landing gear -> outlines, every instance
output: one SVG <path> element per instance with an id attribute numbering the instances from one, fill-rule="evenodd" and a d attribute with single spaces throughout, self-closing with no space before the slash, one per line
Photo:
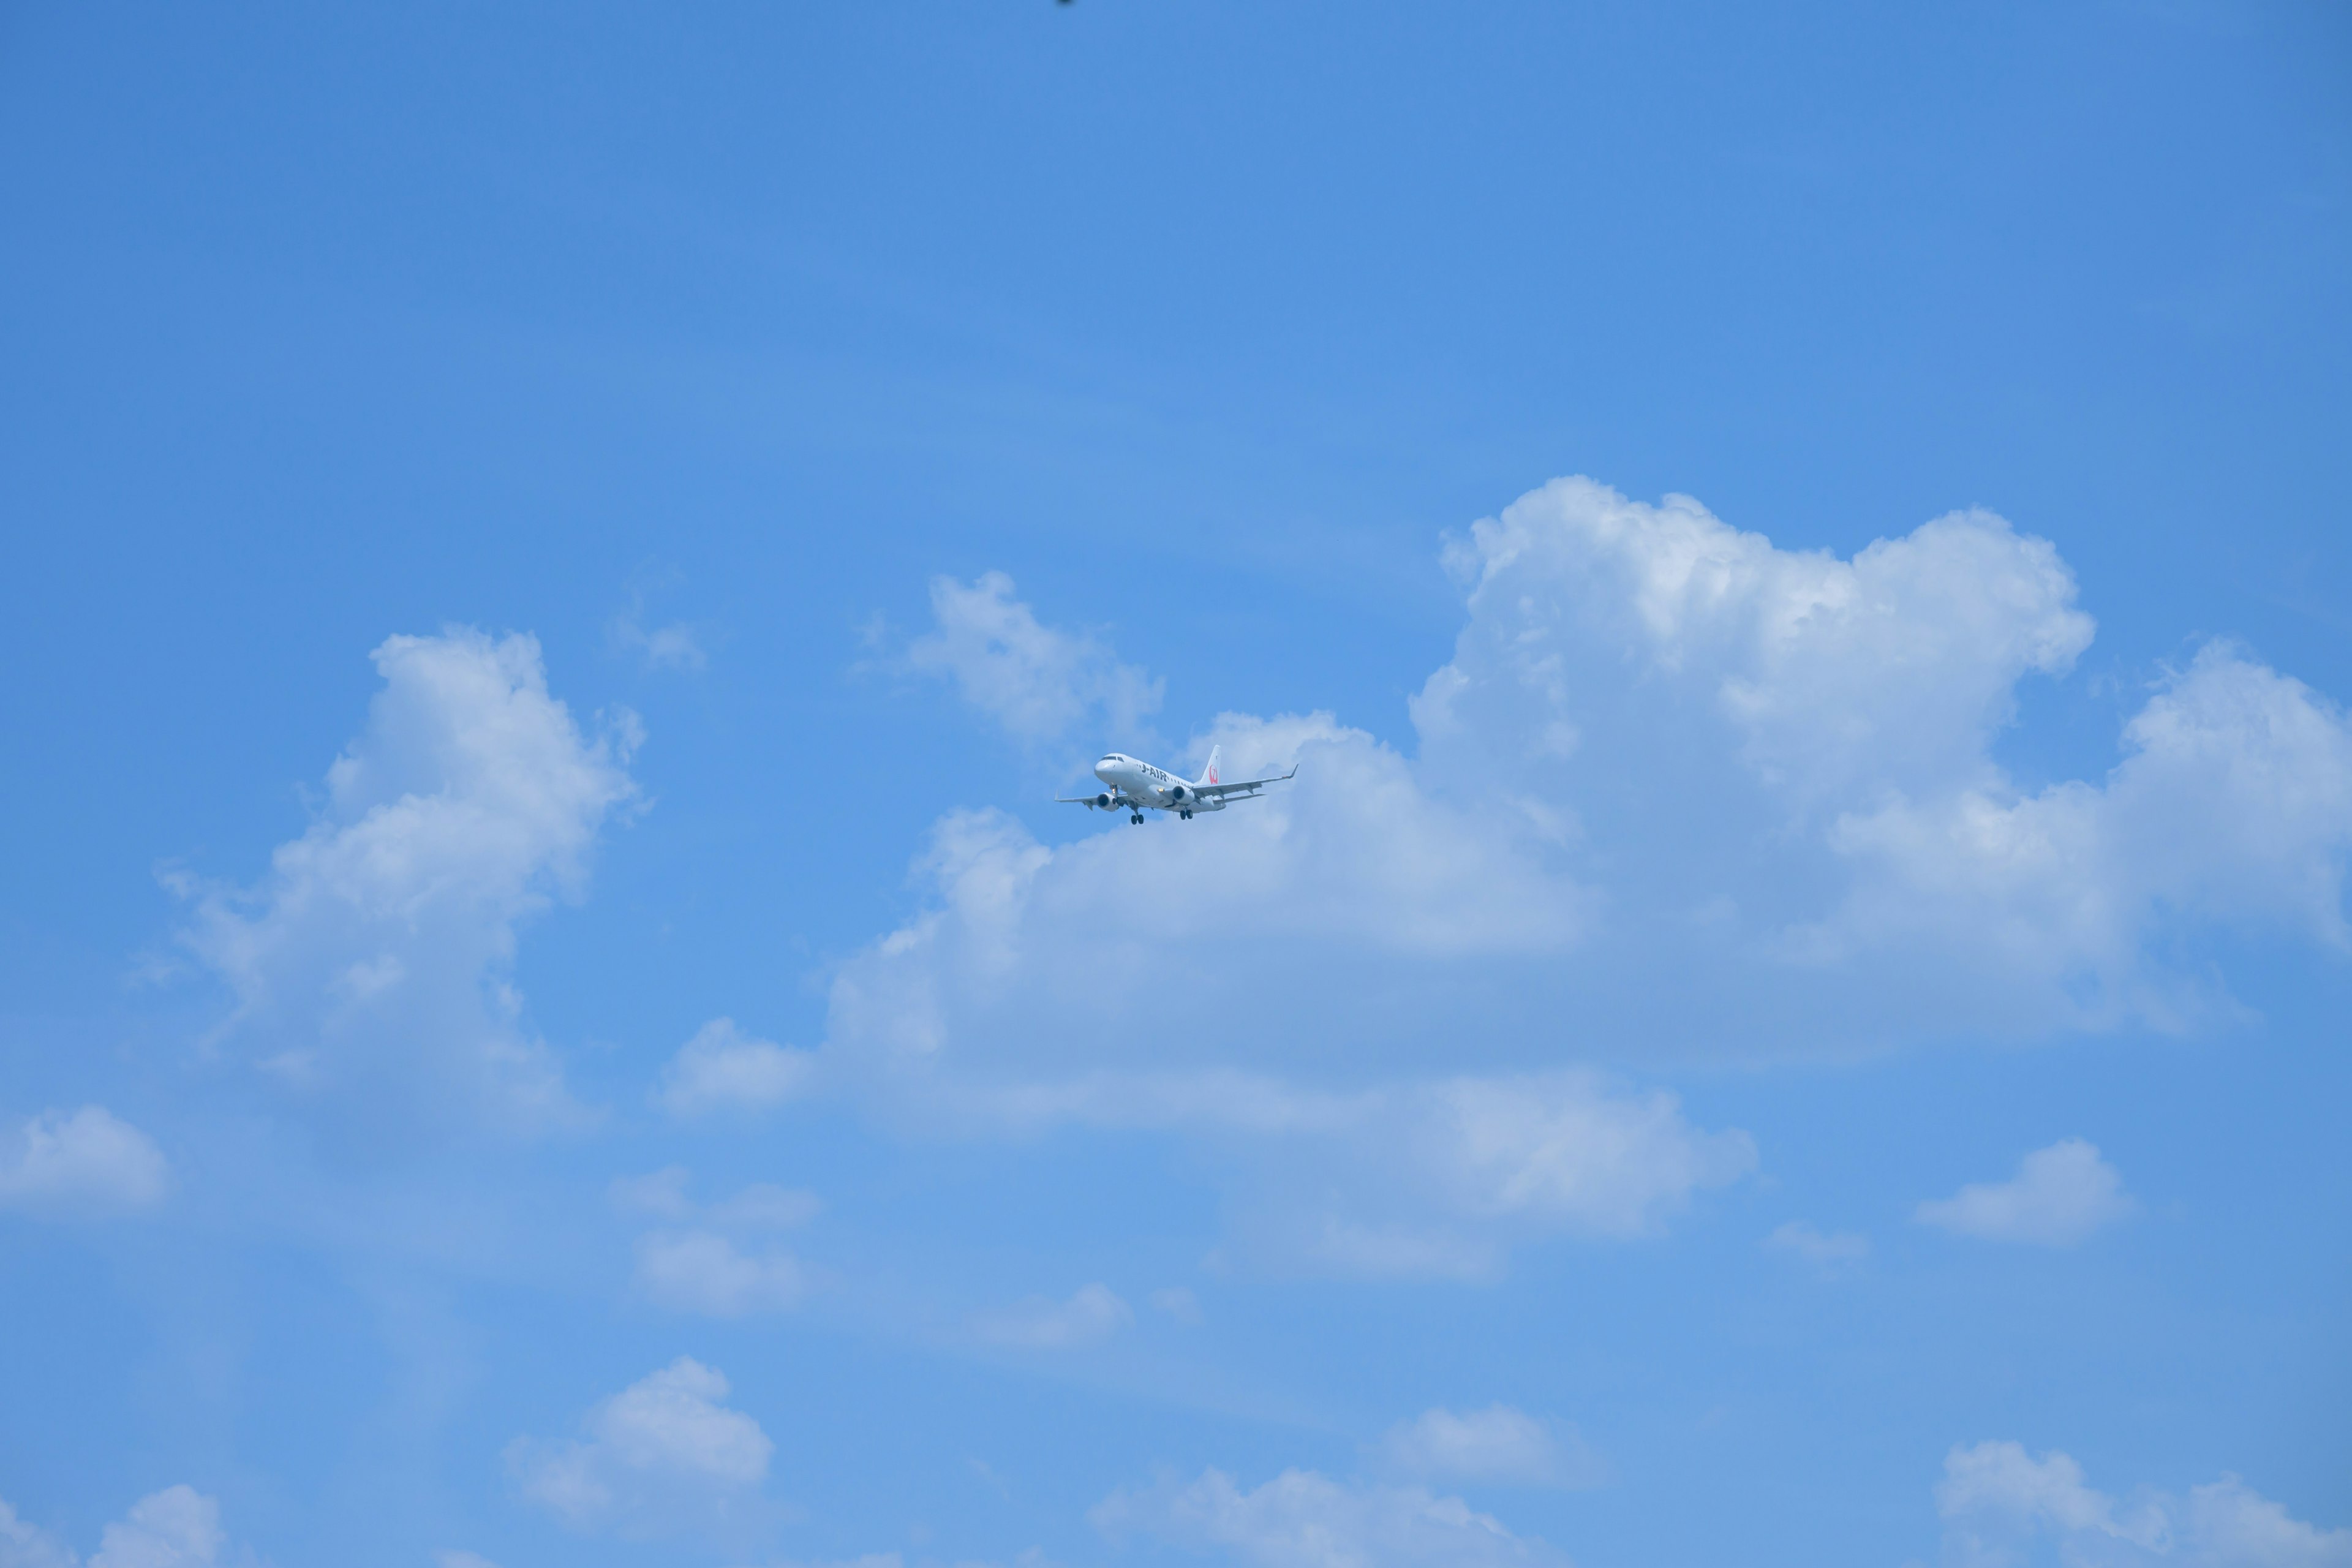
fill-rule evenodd
<path id="1" fill-rule="evenodd" d="M 1130 819 L 1131 824 L 1140 826 L 1144 820 L 1141 813 L 1138 812 L 1131 815 Z"/>
<path id="2" fill-rule="evenodd" d="M 1183 810 L 1180 812 L 1180 818 L 1183 820 L 1191 820 L 1193 815 L 1191 810 Z"/>

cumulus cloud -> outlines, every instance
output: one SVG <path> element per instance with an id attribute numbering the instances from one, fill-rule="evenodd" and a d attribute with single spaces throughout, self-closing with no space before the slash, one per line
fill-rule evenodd
<path id="1" fill-rule="evenodd" d="M 383 681 L 364 730 L 332 764 L 310 829 L 275 850 L 268 873 L 249 889 L 177 884 L 195 903 L 182 940 L 235 991 L 236 1007 L 219 1037 L 244 1044 L 289 1088 L 374 1121 L 390 1117 L 439 1121 L 452 1111 L 509 1129 L 579 1121 L 552 1052 L 529 1030 L 510 976 L 520 927 L 556 899 L 583 896 L 591 854 L 604 824 L 629 809 L 637 794 L 625 769 L 638 732 L 625 713 L 592 742 L 549 690 L 537 641 L 459 628 L 436 637 L 391 637 L 372 656 Z"/>
<path id="2" fill-rule="evenodd" d="M 1916 1220 L 1956 1234 L 1989 1240 L 2053 1247 L 2074 1246 L 2105 1225 L 2131 1214 L 2136 1205 L 2123 1189 L 2121 1177 L 2092 1144 L 2079 1139 L 2066 1139 L 2022 1157 L 2017 1174 L 2005 1184 L 1969 1184 L 1949 1199 L 1921 1203 L 1915 1213 Z"/>
<path id="3" fill-rule="evenodd" d="M 1776 1227 L 1765 1239 L 1765 1246 L 1790 1254 L 1827 1271 L 1855 1265 L 1869 1255 L 1868 1238 L 1854 1233 L 1825 1233 L 1805 1221 L 1789 1221 Z"/>
<path id="4" fill-rule="evenodd" d="M 787 1047 L 744 1034 L 730 1018 L 719 1017 L 703 1025 L 666 1068 L 655 1100 L 676 1118 L 692 1118 L 722 1110 L 753 1112 L 774 1108 L 805 1092 L 813 1071 L 814 1053 Z"/>
<path id="5" fill-rule="evenodd" d="M 1619 1237 L 1652 1231 L 1697 1191 L 1738 1179 L 1755 1163 L 1748 1137 L 1692 1128 L 1671 1096 L 1622 1093 L 1587 1071 L 1424 1079 L 1411 1069 L 1427 1037 L 1404 1037 L 1401 1021 L 1474 1002 L 1424 968 L 1405 990 L 1386 957 L 1558 942 L 1582 915 L 1576 889 L 1549 885 L 1484 837 L 1485 826 L 1439 812 L 1387 836 L 1411 863 L 1349 856 L 1380 833 L 1377 821 L 1333 829 L 1352 813 L 1378 817 L 1412 787 L 1399 758 L 1320 721 L 1249 727 L 1276 752 L 1323 744 L 1325 795 L 1234 811 L 1197 839 L 1102 837 L 1049 851 L 1001 815 L 955 814 L 942 823 L 927 863 L 940 899 L 907 927 L 843 967 L 832 990 L 831 1069 L 904 1113 L 959 1126 L 1031 1128 L 1060 1122 L 1165 1129 L 1234 1142 L 1239 1162 L 1268 1184 L 1247 1205 L 1267 1257 L 1354 1274 L 1493 1275 L 1505 1235 L 1555 1230 Z M 1362 1059 L 1391 1055 L 1401 1079 L 1377 1088 L 1329 1091 L 1227 1066 L 1235 1050 L 1261 1056 L 1292 1039 L 1349 1039 Z M 1299 957 L 1300 930 L 1318 931 L 1311 979 L 1348 973 L 1360 989 L 1342 1003 L 1283 967 Z M 1120 914 L 1135 900 L 1159 910 L 1164 930 L 1146 936 Z M 1338 1207 L 1326 1201 L 1337 1171 L 1354 1176 Z M 1366 994 L 1391 1005 L 1384 1021 L 1361 1006 Z"/>
<path id="6" fill-rule="evenodd" d="M 88 1105 L 69 1113 L 53 1109 L 0 1133 L 0 1210 L 13 1209 L 45 1216 L 95 1216 L 131 1211 L 158 1203 L 168 1187 L 168 1166 L 163 1155 L 148 1136 L 98 1105 Z"/>
<path id="7" fill-rule="evenodd" d="M 2085 1023 L 2137 1016 L 2159 1026 L 2182 1026 L 2210 1005 L 2189 976 L 2165 972 L 2149 954 L 2150 939 L 2188 921 L 2221 921 L 2299 934 L 2338 951 L 2352 949 L 2344 913 L 2345 852 L 2352 844 L 2352 729 L 2335 704 L 2224 644 L 2209 645 L 2167 679 L 2124 730 L 2125 758 L 2100 785 L 2069 781 L 2027 795 L 1999 783 L 1923 801 L 1899 797 L 1840 817 L 1830 836 L 1832 847 L 1854 865 L 1857 878 L 1841 910 L 1805 934 L 1812 952 L 1832 958 L 1901 943 L 1958 951 L 2052 995 L 2069 986 L 2091 1001 L 2074 1011 Z"/>
<path id="8" fill-rule="evenodd" d="M 1164 684 L 1139 668 L 1121 663 L 1095 637 L 1040 625 L 1030 606 L 1015 598 L 1013 580 L 1001 572 L 989 572 L 967 586 L 948 576 L 934 577 L 929 587 L 935 628 L 911 644 L 906 658 L 914 669 L 951 679 L 963 697 L 1024 743 L 1040 744 L 1075 736 L 1082 729 L 1092 729 L 1113 743 L 1139 744 L 1145 721 L 1160 704 Z"/>
<path id="9" fill-rule="evenodd" d="M 1045 842 L 1001 811 L 955 809 L 940 817 L 916 866 L 920 911 L 835 968 L 818 1079 L 908 1121 L 979 1131 L 1074 1122 L 1157 1127 L 1209 1143 L 1252 1190 L 1236 1209 L 1282 1231 L 1283 1256 L 1355 1271 L 1491 1274 L 1512 1239 L 1549 1230 L 1633 1235 L 1753 1163 L 1744 1137 L 1700 1131 L 1622 1088 L 1602 1093 L 1559 1076 L 1579 1063 L 1637 1071 L 1696 1058 L 1853 1055 L 1933 1040 L 2042 1035 L 2137 1021 L 2182 1028 L 2229 1008 L 2210 973 L 2177 963 L 2183 938 L 2217 925 L 2266 925 L 2351 951 L 2341 900 L 2352 836 L 2352 726 L 2326 698 L 2221 644 L 2153 686 L 2105 778 L 2024 789 L 1995 756 L 2027 683 L 2065 676 L 2095 632 L 2058 550 L 1985 510 L 1955 512 L 1846 556 L 1784 549 L 1680 496 L 1649 506 L 1582 479 L 1534 490 L 1448 546 L 1466 610 L 1453 652 L 1412 703 L 1418 748 L 1405 751 L 1328 714 L 1219 714 L 1188 746 L 1192 761 L 1220 744 L 1234 770 L 1300 768 L 1294 783 L 1215 816 Z M 1005 647 L 1069 644 L 994 578 L 943 588 L 929 658 L 946 670 L 1001 624 Z M 965 690 L 989 712 L 1020 714 L 1049 657 L 973 656 Z M 1045 736 L 1074 710 L 1045 700 L 1016 729 Z"/>
<path id="10" fill-rule="evenodd" d="M 1458 1498 L 1436 1495 L 1419 1486 L 1354 1485 L 1331 1480 L 1313 1471 L 1289 1470 L 1251 1491 L 1242 1490 L 1232 1477 L 1213 1468 L 1189 1485 L 1167 1476 L 1147 1489 L 1116 1491 L 1090 1512 L 1090 1521 L 1113 1539 L 1142 1533 L 1191 1550 L 1217 1552 L 1265 1568 L 1503 1568 L 1503 1564 L 1566 1566 L 1567 1559 L 1539 1541 L 1515 1535 L 1493 1517 L 1475 1511 Z"/>
<path id="11" fill-rule="evenodd" d="M 1579 822 L 1630 941 L 1607 945 L 1697 964 L 1748 1004 L 1764 999 L 1788 1021 L 1916 1037 L 1948 1016 L 2012 1031 L 2189 1017 L 2191 985 L 2150 957 L 2149 937 L 2201 921 L 2263 922 L 2343 947 L 2342 875 L 2352 839 L 2352 731 L 2333 703 L 2221 644 L 2167 678 L 2123 731 L 2124 759 L 2105 779 L 2022 792 L 1991 755 L 2023 679 L 2063 674 L 2092 637 L 2072 574 L 2052 546 L 1983 511 L 1952 514 L 1844 560 L 1780 549 L 1678 496 L 1653 508 L 1581 479 L 1534 491 L 1455 543 L 1449 560 L 1469 587 L 1469 625 L 1415 705 L 1425 773 L 1452 787 L 1527 795 Z"/>
<path id="12" fill-rule="evenodd" d="M 2091 1489 L 2080 1464 L 2063 1452 L 2050 1451 L 2036 1459 L 2016 1442 L 1990 1441 L 1950 1450 L 1935 1496 L 1943 1524 L 1943 1560 L 1948 1568 L 2004 1568 L 2030 1561 L 2039 1542 L 2053 1543 L 2063 1562 L 2114 1565 L 2177 1563 L 2186 1568 L 2345 1568 L 2352 1563 L 2352 1529 L 2323 1530 L 2292 1518 L 2283 1506 L 2258 1494 L 2232 1475 L 2179 1494 L 2144 1487 L 2125 1500 Z"/>
<path id="13" fill-rule="evenodd" d="M 182 1484 L 142 1497 L 121 1519 L 104 1527 L 98 1550 L 87 1560 L 86 1568 L 210 1568 L 223 1561 L 226 1542 L 216 1501 Z M 5 1502 L 0 1502 L 0 1568 L 85 1568 L 82 1559 L 58 1539 L 24 1522 Z"/>
<path id="14" fill-rule="evenodd" d="M 1652 508 L 1587 479 L 1570 478 L 1531 493 L 1451 544 L 1447 563 L 1469 586 L 1470 618 L 1451 661 L 1424 686 L 1414 713 L 1426 739 L 1438 737 L 1534 785 L 1562 764 L 1572 777 L 1629 759 L 1651 773 L 1663 749 L 1711 752 L 1709 774 L 1737 769 L 1801 805 L 1885 790 L 1931 790 L 1991 777 L 1985 746 L 2013 710 L 2015 682 L 2027 672 L 2063 673 L 2091 640 L 2093 622 L 2074 607 L 2075 581 L 2048 542 L 2017 535 L 2002 519 L 1982 511 L 1952 514 L 1841 561 L 1825 552 L 1789 552 L 1722 522 L 1687 496 Z M 1515 736 L 1533 710 L 1544 722 Z"/>
<path id="15" fill-rule="evenodd" d="M 1129 1304 L 1100 1282 L 1082 1286 L 1066 1301 L 1035 1296 L 1007 1309 L 982 1315 L 973 1322 L 974 1335 L 984 1342 L 1019 1349 L 1055 1350 L 1082 1347 L 1104 1342 L 1134 1319 Z"/>
<path id="16" fill-rule="evenodd" d="M 1391 1429 L 1381 1443 L 1381 1455 L 1391 1468 L 1420 1478 L 1572 1489 L 1601 1485 L 1609 1477 L 1606 1465 L 1572 1429 L 1498 1403 L 1485 1409 L 1459 1413 L 1437 1407 Z"/>
<path id="17" fill-rule="evenodd" d="M 1580 478 L 1545 485 L 1452 542 L 1446 559 L 1466 589 L 1466 623 L 1412 705 L 1420 750 L 1412 760 L 1330 715 L 1220 716 L 1190 751 L 1222 743 L 1235 765 L 1302 766 L 1295 784 L 1209 821 L 1047 848 L 994 813 L 950 813 L 920 868 L 936 891 L 933 912 L 843 972 L 833 1031 L 915 1052 L 1017 1012 L 1057 1026 L 1090 1009 L 1118 1022 L 1231 1005 L 1257 1030 L 1419 1038 L 1471 1003 L 1483 1051 L 1524 1058 L 1561 1042 L 1613 1054 L 1849 1049 L 1961 1032 L 2038 1033 L 2127 1021 L 2194 1022 L 2203 979 L 2166 966 L 2160 937 L 2221 922 L 2270 927 L 2352 951 L 2342 893 L 2352 838 L 2352 725 L 2329 700 L 2222 642 L 2164 676 L 2121 731 L 2122 758 L 2105 778 L 2021 790 L 1993 755 L 2025 682 L 2067 673 L 2095 631 L 2057 549 L 1984 510 L 1949 514 L 1852 556 L 1784 550 L 1678 496 L 1653 507 Z M 1149 930 L 1113 918 L 1132 899 L 1161 914 Z M 1098 1029 L 1089 1047 L 1131 1037 Z"/>
<path id="18" fill-rule="evenodd" d="M 1195 836 L 1104 836 L 1050 850 L 1001 813 L 950 813 L 919 868 L 936 893 L 929 908 L 836 973 L 829 1015 L 828 1077 L 908 1114 L 966 1127 L 1033 1127 L 1067 1121 L 1242 1136 L 1254 1169 L 1297 1171 L 1297 1192 L 1328 1188 L 1328 1169 L 1306 1169 L 1276 1146 L 1307 1143 L 1361 1174 L 1381 1201 L 1315 1213 L 1281 1193 L 1252 1212 L 1285 1231 L 1265 1251 L 1350 1273 L 1491 1275 L 1502 1228 L 1623 1236 L 1650 1230 L 1696 1190 L 1735 1179 L 1753 1165 L 1747 1138 L 1691 1129 L 1671 1099 L 1612 1093 L 1589 1074 L 1528 1073 L 1428 1080 L 1411 1069 L 1435 1028 L 1451 1043 L 1460 1007 L 1491 1008 L 1479 959 L 1557 950 L 1588 916 L 1585 894 L 1520 853 L 1535 826 L 1449 811 L 1420 795 L 1402 758 L 1321 716 L 1276 721 L 1227 719 L 1216 731 L 1230 758 L 1306 763 L 1301 794 L 1237 807 Z M 1378 1089 L 1327 1091 L 1228 1065 L 1300 1039 L 1349 1041 L 1364 1065 L 1390 1057 L 1402 1080 Z M 1157 929 L 1140 931 L 1125 911 L 1152 907 Z M 1422 1159 L 1410 1172 L 1394 1168 L 1400 1147 Z"/>
<path id="19" fill-rule="evenodd" d="M 730 1385 L 719 1371 L 683 1356 L 594 1407 L 586 1420 L 587 1437 L 556 1444 L 518 1437 L 505 1450 L 509 1470 L 521 1494 L 575 1531 L 610 1531 L 639 1538 L 693 1528 L 725 1529 L 756 1521 L 765 1511 L 760 1496 L 774 1446 L 752 1417 L 723 1405 Z"/>

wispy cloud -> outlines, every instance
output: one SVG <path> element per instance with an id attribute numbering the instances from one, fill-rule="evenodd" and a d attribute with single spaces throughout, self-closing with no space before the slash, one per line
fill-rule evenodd
<path id="1" fill-rule="evenodd" d="M 1089 1283 L 1063 1301 L 1039 1296 L 981 1316 L 973 1323 L 974 1335 L 984 1343 L 1029 1350 L 1063 1350 L 1101 1343 L 1134 1320 L 1129 1304 L 1101 1283 Z"/>
<path id="2" fill-rule="evenodd" d="M 1836 1271 L 1856 1266 L 1870 1254 L 1868 1238 L 1857 1233 L 1839 1232 L 1824 1233 L 1808 1222 L 1798 1220 L 1779 1225 L 1765 1239 L 1765 1246 L 1799 1258 L 1825 1271 Z"/>
<path id="3" fill-rule="evenodd" d="M 1606 1483 L 1610 1468 L 1572 1427 L 1498 1404 L 1464 1413 L 1437 1407 L 1391 1429 L 1381 1445 L 1381 1456 L 1391 1468 L 1412 1476 L 1438 1479 L 1565 1489 L 1590 1488 Z"/>
<path id="4" fill-rule="evenodd" d="M 1142 744 L 1148 737 L 1144 722 L 1161 704 L 1165 683 L 1122 661 L 1094 635 L 1050 628 L 1039 622 L 1029 605 L 1017 599 L 1011 577 L 991 571 L 968 585 L 940 575 L 929 584 L 935 626 L 908 646 L 905 660 L 915 670 L 951 679 L 964 698 L 1020 742 L 1034 745 L 1083 738 L 1088 746 Z"/>

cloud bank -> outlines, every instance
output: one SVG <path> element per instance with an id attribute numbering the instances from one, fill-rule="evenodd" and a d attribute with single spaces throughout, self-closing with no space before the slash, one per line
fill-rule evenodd
<path id="1" fill-rule="evenodd" d="M 1233 767 L 1302 765 L 1297 784 L 1213 819 L 1046 846 L 1000 812 L 950 812 L 918 865 L 930 910 L 842 968 L 833 996 L 832 1043 L 869 1054 L 935 1057 L 951 1043 L 1003 1060 L 1015 1036 L 1040 1069 L 1109 1068 L 1147 1049 L 1223 1061 L 1336 1052 L 1402 1064 L 1444 1037 L 1446 1058 L 1531 1068 L 1574 1059 L 1841 1054 L 1952 1036 L 2033 1035 L 2133 1023 L 2187 1028 L 2220 1003 L 2208 981 L 2164 958 L 2173 939 L 2220 927 L 2263 927 L 2352 952 L 2342 892 L 2352 837 L 2352 728 L 2335 703 L 2222 642 L 2162 675 L 2120 733 L 2120 759 L 2104 779 L 2021 789 L 1993 754 L 2025 683 L 2065 675 L 2095 631 L 2056 548 L 1982 510 L 1950 514 L 1844 558 L 1781 549 L 1678 496 L 1651 507 L 1580 478 L 1538 489 L 1448 546 L 1467 613 L 1453 653 L 1412 703 L 1419 752 L 1412 757 L 1329 714 L 1217 717 L 1188 752 L 1222 744 Z M 1020 662 L 1019 703 L 973 686 L 975 702 L 1026 734 L 1087 712 L 1095 680 L 1043 657 Z M 1054 638 L 994 576 L 942 598 L 939 648 L 957 647 L 973 607 Z M 1191 1017 L 1202 1028 L 1150 1030 L 1148 1020 Z"/>
<path id="2" fill-rule="evenodd" d="M 2154 681 L 2105 778 L 2022 788 L 1995 755 L 2026 684 L 2066 676 L 2095 630 L 2056 547 L 1982 510 L 1948 514 L 1845 557 L 1782 549 L 1677 495 L 1652 506 L 1574 478 L 1536 489 L 1448 544 L 1466 616 L 1451 656 L 1413 698 L 1412 754 L 1329 714 L 1219 714 L 1188 746 L 1193 759 L 1219 744 L 1234 772 L 1300 768 L 1296 782 L 1211 819 L 1091 832 L 1051 845 L 1002 810 L 955 809 L 940 817 L 916 866 L 920 912 L 836 966 L 811 1084 L 929 1130 L 1023 1134 L 1063 1123 L 1160 1130 L 1214 1147 L 1261 1257 L 1336 1272 L 1494 1276 L 1513 1244 L 1545 1234 L 1637 1237 L 1756 1163 L 1745 1134 L 1705 1129 L 1623 1076 L 1696 1060 L 1844 1058 L 1916 1044 L 2118 1027 L 2193 1028 L 2234 1008 L 2207 968 L 2176 956 L 2203 932 L 2259 927 L 2352 952 L 2342 898 L 2352 835 L 2352 727 L 2332 701 L 2221 642 Z M 1159 689 L 1094 638 L 1048 628 L 997 574 L 933 584 L 938 625 L 914 652 L 1023 742 L 1094 747 L 1081 727 L 1139 712 Z M 1820 1261 L 1850 1260 L 1855 1241 L 1789 1231 L 1778 1243 Z M 2054 1237 L 2104 1212 L 2095 1193 L 2065 1218 L 2007 1222 Z"/>

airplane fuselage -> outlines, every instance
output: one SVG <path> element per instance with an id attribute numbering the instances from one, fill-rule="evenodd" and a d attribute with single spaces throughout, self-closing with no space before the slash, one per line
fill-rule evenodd
<path id="1" fill-rule="evenodd" d="M 1226 801 L 1220 796 L 1197 795 L 1193 784 L 1127 754 L 1115 752 L 1105 755 L 1093 768 L 1094 775 L 1108 788 L 1112 796 L 1139 806 L 1183 815 L 1225 809 Z"/>
<path id="2" fill-rule="evenodd" d="M 1146 810 L 1161 811 L 1187 820 L 1198 812 L 1223 811 L 1233 799 L 1253 798 L 1266 785 L 1284 782 L 1297 774 L 1296 763 L 1284 774 L 1230 781 L 1220 778 L 1221 747 L 1213 747 L 1198 781 L 1188 781 L 1126 753 L 1113 752 L 1104 755 L 1092 771 L 1105 790 L 1096 795 L 1055 797 L 1057 804 L 1080 804 L 1089 809 L 1125 811 L 1133 824 L 1142 824 Z"/>

